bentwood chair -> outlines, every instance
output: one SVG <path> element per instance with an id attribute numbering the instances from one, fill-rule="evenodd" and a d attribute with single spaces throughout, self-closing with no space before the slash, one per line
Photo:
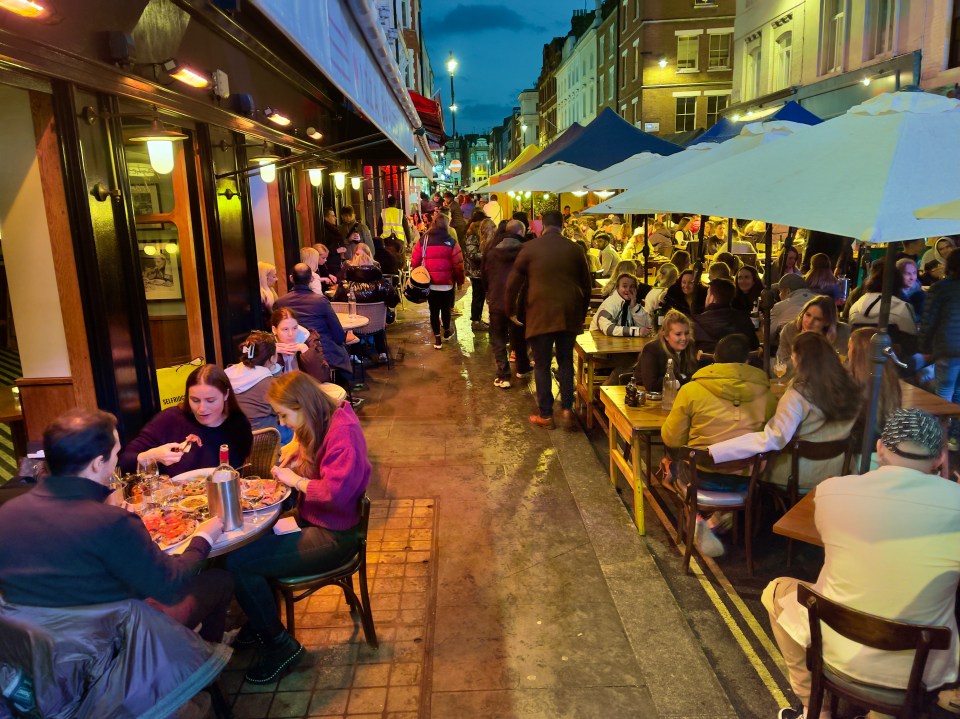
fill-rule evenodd
<path id="1" fill-rule="evenodd" d="M 353 331 L 360 337 L 364 339 L 382 333 L 386 350 L 388 370 L 393 368 L 393 363 L 389 347 L 387 343 L 386 322 L 387 309 L 384 302 L 378 302 L 374 303 L 365 303 L 357 305 L 357 314 L 364 317 L 368 318 L 368 324 Z"/>
<path id="2" fill-rule="evenodd" d="M 281 445 L 281 438 L 279 430 L 273 426 L 253 431 L 253 441 L 250 454 L 246 461 L 249 466 L 244 473 L 245 476 L 258 476 L 264 478 L 270 478 L 272 470 L 279 458 Z"/>
<path id="3" fill-rule="evenodd" d="M 757 485 L 766 454 L 758 454 L 745 459 L 722 463 L 714 462 L 707 448 L 685 447 L 670 451 L 678 467 L 676 488 L 681 501 L 681 511 L 678 517 L 677 538 L 685 540 L 683 563 L 684 572 L 688 573 L 695 537 L 697 513 L 721 511 L 743 512 L 745 517 L 744 539 L 748 574 L 753 575 L 753 545 L 754 503 L 756 499 Z M 713 491 L 700 488 L 700 471 L 730 474 L 741 472 L 749 469 L 747 490 L 741 491 Z M 734 528 L 736 538 L 737 522 Z"/>
<path id="4" fill-rule="evenodd" d="M 806 656 L 807 667 L 812 675 L 812 688 L 807 715 L 808 719 L 819 719 L 825 690 L 831 694 L 830 709 L 836 717 L 840 697 L 857 706 L 904 719 L 910 719 L 921 716 L 928 693 L 922 680 L 930 650 L 944 650 L 950 647 L 951 631 L 948 627 L 907 623 L 884 618 L 849 608 L 828 599 L 801 582 L 797 590 L 798 601 L 807 608 L 811 639 Z M 823 654 L 824 642 L 821 623 L 846 639 L 874 649 L 893 652 L 915 651 L 909 675 L 904 677 L 905 690 L 867 684 L 854 680 L 825 664 Z"/>
<path id="5" fill-rule="evenodd" d="M 359 616 L 367 643 L 374 648 L 378 648 L 378 642 L 373 621 L 366 574 L 366 546 L 371 504 L 369 498 L 364 495 L 359 502 L 360 523 L 359 528 L 359 542 L 357 552 L 346 560 L 341 566 L 321 574 L 278 578 L 271 581 L 275 591 L 282 596 L 285 610 L 287 631 L 295 637 L 295 603 L 310 596 L 323 587 L 335 585 L 342 589 L 352 615 Z M 360 591 L 359 598 L 353 587 L 353 575 L 357 575 Z"/>

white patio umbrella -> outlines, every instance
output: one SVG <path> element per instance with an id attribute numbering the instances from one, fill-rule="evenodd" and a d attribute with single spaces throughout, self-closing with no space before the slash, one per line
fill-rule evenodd
<path id="1" fill-rule="evenodd" d="M 535 169 L 500 182 L 496 186 L 496 192 L 525 191 L 552 192 L 563 192 L 565 187 L 579 182 L 584 178 L 595 173 L 591 169 L 560 161 L 543 165 Z"/>
<path id="2" fill-rule="evenodd" d="M 625 189 L 625 185 L 617 184 L 616 178 L 625 173 L 643 166 L 657 159 L 663 159 L 663 155 L 647 152 L 643 152 L 634 155 L 603 170 L 598 171 L 584 179 L 583 182 L 570 184 L 561 191 L 566 192 L 584 191 L 589 188 L 602 190 L 619 189 Z"/>
<path id="3" fill-rule="evenodd" d="M 960 199 L 956 199 L 951 201 L 918 209 L 913 214 L 919 219 L 935 219 L 960 221 Z"/>

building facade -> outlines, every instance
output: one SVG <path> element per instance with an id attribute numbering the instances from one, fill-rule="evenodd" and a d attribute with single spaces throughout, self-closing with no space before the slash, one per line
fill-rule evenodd
<path id="1" fill-rule="evenodd" d="M 618 0 L 608 0 L 601 5 L 601 21 L 597 29 L 597 59 L 596 82 L 596 99 L 597 113 L 608 107 L 616 111 L 618 94 L 617 75 L 619 46 L 618 27 Z"/>
<path id="2" fill-rule="evenodd" d="M 536 89 L 528 89 L 520 93 L 518 97 L 519 105 L 519 116 L 515 126 L 517 155 L 528 145 L 537 143 L 539 135 L 538 93 Z"/>
<path id="3" fill-rule="evenodd" d="M 546 147 L 559 134 L 557 128 L 557 92 L 556 71 L 563 58 L 564 37 L 556 37 L 543 46 L 541 71 L 537 81 L 539 125 L 539 135 L 538 140 L 540 147 Z"/>
<path id="4" fill-rule="evenodd" d="M 557 102 L 557 129 L 561 133 L 574 123 L 586 124 L 596 116 L 597 34 L 600 19 L 598 13 L 590 13 L 591 20 L 589 25 L 578 38 L 573 31 L 566 37 L 563 48 L 563 56 L 556 72 Z M 586 12 L 577 10 L 575 14 L 575 19 L 580 12 L 586 17 Z"/>

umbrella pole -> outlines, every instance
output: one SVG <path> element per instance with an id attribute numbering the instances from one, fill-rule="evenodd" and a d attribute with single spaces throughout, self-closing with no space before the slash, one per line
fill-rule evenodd
<path id="1" fill-rule="evenodd" d="M 771 328 L 770 317 L 770 309 L 773 304 L 772 289 L 769 289 L 769 281 L 761 294 L 761 304 L 764 310 L 761 314 L 762 322 L 763 366 L 765 372 L 769 377 L 770 369 L 770 332 Z M 765 249 L 764 274 L 767 279 L 772 276 L 772 223 L 765 223 Z"/>
<path id="2" fill-rule="evenodd" d="M 875 427 L 878 410 L 884 367 L 888 360 L 888 354 L 891 350 L 891 339 L 888 331 L 889 317 L 895 272 L 896 247 L 895 243 L 889 243 L 885 257 L 884 274 L 878 322 L 878 331 L 871 340 L 872 366 L 869 402 L 865 418 L 861 451 L 860 474 L 869 471 L 871 457 L 876 443 Z"/>
<path id="3" fill-rule="evenodd" d="M 648 228 L 648 223 L 649 215 L 643 215 L 644 233 L 644 247 L 642 252 L 644 256 L 644 268 L 645 282 L 649 282 L 649 259 Z"/>
<path id="4" fill-rule="evenodd" d="M 726 224 L 727 234 L 727 252 L 732 253 L 733 246 L 732 229 L 732 218 L 727 218 Z"/>

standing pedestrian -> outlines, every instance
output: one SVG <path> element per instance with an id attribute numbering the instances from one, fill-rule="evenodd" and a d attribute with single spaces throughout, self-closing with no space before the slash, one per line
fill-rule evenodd
<path id="1" fill-rule="evenodd" d="M 347 205 L 340 208 L 340 221 L 339 230 L 345 242 L 346 250 L 341 258 L 344 262 L 351 259 L 359 243 L 366 244 L 372 257 L 375 253 L 375 248 L 372 241 L 372 233 L 365 223 L 358 219 L 352 206 Z"/>
<path id="2" fill-rule="evenodd" d="M 462 211 L 461 206 L 457 203 L 456 198 L 451 192 L 448 191 L 443 194 L 443 205 L 445 209 L 449 210 L 450 218 L 449 226 L 455 230 L 457 241 L 462 252 L 467 227 L 467 223 Z"/>
<path id="3" fill-rule="evenodd" d="M 489 201 L 483 205 L 483 211 L 495 224 L 499 224 L 502 218 L 502 210 L 499 204 L 498 199 L 496 194 L 492 194 Z"/>
<path id="4" fill-rule="evenodd" d="M 454 334 L 451 325 L 451 315 L 455 294 L 454 286 L 461 287 L 465 281 L 464 266 L 460 247 L 448 232 L 449 221 L 443 213 L 438 213 L 430 230 L 426 232 L 413 250 L 411 264 L 413 268 L 423 265 L 430 274 L 430 291 L 428 297 L 431 327 L 434 335 L 434 349 L 442 350 L 442 342 L 451 340 Z"/>
<path id="5" fill-rule="evenodd" d="M 507 389 L 511 387 L 511 374 L 507 351 L 508 336 L 511 350 L 516 356 L 516 370 L 518 379 L 531 372 L 523 326 L 510 321 L 506 308 L 506 291 L 507 281 L 517 256 L 522 248 L 524 227 L 520 221 L 512 220 L 506 223 L 505 233 L 493 237 L 496 244 L 483 253 L 481 265 L 481 280 L 486 290 L 490 319 L 490 340 L 497 366 L 497 377 L 493 384 L 498 388 Z"/>
<path id="6" fill-rule="evenodd" d="M 464 259 L 466 272 L 471 281 L 471 323 L 473 331 L 483 331 L 489 329 L 489 325 L 482 320 L 482 315 L 485 298 L 484 284 L 481 277 L 481 262 L 483 254 L 496 231 L 496 225 L 480 210 L 475 210 L 468 228 L 465 242 Z"/>
<path id="7" fill-rule="evenodd" d="M 935 391 L 940 397 L 956 404 L 960 403 L 960 250 L 954 250 L 946 257 L 946 276 L 930 288 L 920 331 L 921 352 L 932 355 L 935 364 Z M 953 421 L 949 440 L 951 452 L 958 448 L 958 422 Z"/>
<path id="8" fill-rule="evenodd" d="M 530 416 L 531 423 L 549 429 L 554 428 L 551 362 L 553 354 L 557 357 L 563 422 L 568 429 L 573 427 L 574 382 L 573 375 L 573 348 L 576 337 L 582 330 L 591 294 L 592 280 L 585 257 L 581 249 L 562 235 L 563 216 L 558 211 L 547 211 L 543 217 L 544 232 L 541 236 L 527 242 L 518 255 L 508 279 L 506 301 L 508 317 L 516 317 L 519 291 L 527 283 L 525 335 L 534 352 L 536 389 L 539 412 Z"/>

